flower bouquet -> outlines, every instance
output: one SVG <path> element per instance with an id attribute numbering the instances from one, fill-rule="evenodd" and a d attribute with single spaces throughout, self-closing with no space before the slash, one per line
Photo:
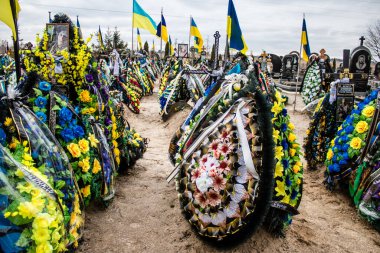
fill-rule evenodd
<path id="1" fill-rule="evenodd" d="M 340 181 L 349 175 L 352 171 L 351 167 L 353 163 L 360 156 L 362 151 L 366 144 L 366 140 L 370 125 L 374 116 L 376 99 L 378 91 L 375 90 L 361 102 L 359 103 L 338 129 L 337 135 L 331 142 L 330 147 L 327 153 L 325 164 L 327 168 L 326 178 L 326 182 L 329 187 L 333 187 L 336 180 Z"/>
<path id="2" fill-rule="evenodd" d="M 306 105 L 307 105 L 317 99 L 324 96 L 324 92 L 322 86 L 322 82 L 320 70 L 319 66 L 317 62 L 318 61 L 313 61 L 307 68 L 306 73 L 302 82 L 301 86 L 302 88 L 301 93 L 303 101 Z"/>
<path id="3" fill-rule="evenodd" d="M 272 129 L 268 104 L 262 94 L 257 88 L 257 80 L 251 75 L 249 81 L 241 75 L 241 82 L 224 82 L 218 94 L 212 93 L 199 108 L 194 108 L 194 112 L 182 127 L 182 132 L 176 144 L 172 143 L 170 150 L 172 156 L 175 151 L 175 163 L 176 167 L 169 179 L 173 178 L 177 174 L 177 189 L 179 193 L 180 204 L 186 218 L 201 236 L 218 240 L 226 240 L 231 239 L 247 230 L 254 231 L 261 223 L 265 217 L 272 193 L 274 162 Z"/>

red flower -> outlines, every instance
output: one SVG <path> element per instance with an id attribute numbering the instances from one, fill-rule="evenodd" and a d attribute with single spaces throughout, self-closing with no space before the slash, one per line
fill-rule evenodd
<path id="1" fill-rule="evenodd" d="M 192 177 L 191 178 L 192 183 L 194 181 L 201 176 L 201 171 L 198 169 L 194 169 L 191 173 Z"/>
<path id="2" fill-rule="evenodd" d="M 220 144 L 218 140 L 214 140 L 209 146 L 209 151 L 213 152 L 214 151 L 218 150 Z"/>
<path id="3" fill-rule="evenodd" d="M 230 171 L 229 164 L 230 166 L 230 162 L 227 160 L 222 160 L 221 162 L 220 160 L 219 168 L 221 172 L 226 172 Z"/>
<path id="4" fill-rule="evenodd" d="M 221 195 L 215 191 L 213 190 L 209 190 L 207 193 L 207 197 L 208 203 L 209 205 L 214 207 L 215 206 L 219 205 L 221 202 Z"/>
<path id="5" fill-rule="evenodd" d="M 219 149 L 222 154 L 225 155 L 229 155 L 227 154 L 231 153 L 232 149 L 231 145 L 227 143 L 223 143 L 220 148 L 221 149 Z"/>
<path id="6" fill-rule="evenodd" d="M 209 204 L 209 200 L 205 197 L 205 195 L 200 192 L 198 192 L 194 194 L 194 197 L 195 199 L 202 208 L 204 208 Z"/>
<path id="7" fill-rule="evenodd" d="M 226 180 L 222 175 L 215 175 L 213 178 L 213 187 L 215 191 L 220 191 L 225 189 L 227 181 Z"/>

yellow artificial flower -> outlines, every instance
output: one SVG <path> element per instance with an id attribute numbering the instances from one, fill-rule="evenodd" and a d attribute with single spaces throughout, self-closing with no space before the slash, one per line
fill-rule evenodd
<path id="1" fill-rule="evenodd" d="M 85 139 L 81 139 L 78 143 L 79 146 L 82 153 L 85 154 L 89 151 L 89 141 L 88 141 Z"/>
<path id="2" fill-rule="evenodd" d="M 293 143 L 292 145 L 292 149 L 293 148 L 295 149 L 299 147 L 299 144 L 297 143 Z"/>
<path id="3" fill-rule="evenodd" d="M 296 153 L 296 150 L 291 148 L 290 150 L 289 148 L 289 153 L 292 158 Z"/>
<path id="4" fill-rule="evenodd" d="M 30 202 L 21 202 L 18 207 L 18 211 L 21 216 L 25 219 L 26 218 L 30 219 L 34 217 L 38 214 L 39 210 Z"/>
<path id="5" fill-rule="evenodd" d="M 4 126 L 8 127 L 11 126 L 11 125 L 13 122 L 12 118 L 6 117 L 4 124 Z"/>
<path id="6" fill-rule="evenodd" d="M 52 253 L 53 251 L 53 247 L 49 242 L 45 241 L 45 242 L 38 244 L 37 245 L 36 249 L 36 253 Z"/>
<path id="7" fill-rule="evenodd" d="M 279 130 L 275 130 L 274 129 L 273 134 L 274 141 L 277 141 L 279 137 L 280 131 Z"/>
<path id="8" fill-rule="evenodd" d="M 373 117 L 375 111 L 375 107 L 371 106 L 367 106 L 367 107 L 363 109 L 362 114 L 363 115 L 369 118 L 369 117 Z"/>
<path id="9" fill-rule="evenodd" d="M 284 196 L 286 195 L 285 190 L 285 181 L 276 180 L 276 183 L 277 187 L 275 188 L 276 194 L 276 196 Z"/>
<path id="10" fill-rule="evenodd" d="M 338 127 L 338 131 L 342 130 L 342 125 Z"/>
<path id="11" fill-rule="evenodd" d="M 296 139 L 296 135 L 292 133 L 290 133 L 288 137 L 288 139 L 290 142 L 294 142 Z"/>
<path id="12" fill-rule="evenodd" d="M 301 167 L 300 169 L 300 165 L 299 167 L 297 164 L 293 166 L 293 172 L 296 174 L 300 171 Z"/>
<path id="13" fill-rule="evenodd" d="M 289 204 L 290 200 L 290 195 L 286 194 L 282 200 L 281 201 L 282 203 Z"/>
<path id="14" fill-rule="evenodd" d="M 81 156 L 81 152 L 80 148 L 77 144 L 73 143 L 70 143 L 67 147 L 67 148 L 72 156 L 75 158 L 79 158 Z"/>
<path id="15" fill-rule="evenodd" d="M 101 170 L 101 166 L 98 160 L 95 158 L 93 167 L 92 171 L 95 175 L 96 174 Z"/>
<path id="16" fill-rule="evenodd" d="M 12 213 L 10 212 L 5 212 L 4 215 L 5 218 L 9 218 L 7 217 L 11 216 Z"/>
<path id="17" fill-rule="evenodd" d="M 43 228 L 49 228 L 50 225 L 53 220 L 53 217 L 46 213 L 41 213 L 36 216 L 36 217 L 33 221 L 32 227 L 37 230 Z"/>
<path id="18" fill-rule="evenodd" d="M 295 128 L 294 124 L 290 122 L 289 121 L 288 126 L 290 130 L 294 130 Z"/>
<path id="19" fill-rule="evenodd" d="M 118 166 L 119 164 L 120 166 L 120 157 L 116 157 L 115 160 Z"/>
<path id="20" fill-rule="evenodd" d="M 118 146 L 118 142 L 114 140 L 112 140 L 112 143 L 115 148 L 119 147 Z"/>
<path id="21" fill-rule="evenodd" d="M 94 134 L 90 134 L 88 138 L 88 139 L 90 142 L 91 147 L 96 148 L 98 143 L 100 142 L 96 139 L 96 138 Z"/>
<path id="22" fill-rule="evenodd" d="M 359 149 L 361 148 L 362 140 L 360 138 L 356 137 L 355 137 L 351 140 L 350 145 L 350 147 L 354 149 Z"/>
<path id="23" fill-rule="evenodd" d="M 280 161 L 276 163 L 275 174 L 274 178 L 275 176 L 275 178 L 278 177 L 282 177 L 283 175 L 283 166 L 281 162 Z"/>
<path id="24" fill-rule="evenodd" d="M 283 151 L 283 147 L 282 146 L 279 146 L 275 147 L 275 157 L 277 160 L 281 160 L 281 159 L 284 155 Z"/>
<path id="25" fill-rule="evenodd" d="M 10 144 L 9 145 L 10 150 L 11 149 L 15 149 L 16 148 L 19 143 L 20 145 L 20 142 L 14 137 L 12 137 L 12 140 Z"/>
<path id="26" fill-rule="evenodd" d="M 279 103 L 278 102 L 274 102 L 274 103 L 271 110 L 274 114 L 276 116 L 283 110 Z"/>
<path id="27" fill-rule="evenodd" d="M 368 123 L 365 121 L 359 121 L 356 126 L 355 129 L 358 133 L 363 133 L 367 131 L 368 131 Z"/>
<path id="28" fill-rule="evenodd" d="M 331 160 L 334 154 L 332 150 L 330 148 L 327 153 L 327 156 L 326 156 L 328 160 Z"/>
<path id="29" fill-rule="evenodd" d="M 309 135 L 310 134 L 310 130 L 308 128 L 306 131 L 306 135 Z"/>
<path id="30" fill-rule="evenodd" d="M 113 152 L 114 150 L 114 155 L 118 157 L 119 155 L 120 157 L 120 150 L 118 148 L 114 148 Z"/>
<path id="31" fill-rule="evenodd" d="M 140 137 L 139 133 L 134 133 L 133 138 L 135 139 L 140 138 Z"/>
<path id="32" fill-rule="evenodd" d="M 89 171 L 90 167 L 90 157 L 87 157 L 82 160 L 78 162 L 78 165 L 81 169 L 82 167 L 82 172 L 87 173 Z"/>
<path id="33" fill-rule="evenodd" d="M 87 186 L 81 189 L 81 193 L 82 192 L 84 198 L 88 197 L 91 193 L 90 189 L 90 185 L 87 185 Z"/>
<path id="34" fill-rule="evenodd" d="M 52 242 L 57 243 L 58 243 L 62 236 L 61 235 L 59 232 L 60 231 L 56 229 L 56 231 L 55 229 L 51 236 Z"/>
<path id="35" fill-rule="evenodd" d="M 112 130 L 112 138 L 114 139 L 118 139 L 119 137 L 119 135 L 116 131 Z"/>

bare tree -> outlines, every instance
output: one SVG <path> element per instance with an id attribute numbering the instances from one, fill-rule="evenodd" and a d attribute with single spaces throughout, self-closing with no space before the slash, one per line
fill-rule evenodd
<path id="1" fill-rule="evenodd" d="M 367 34 L 367 39 L 366 44 L 373 54 L 379 61 L 380 59 L 380 20 L 377 20 L 375 24 L 371 26 L 368 27 Z"/>

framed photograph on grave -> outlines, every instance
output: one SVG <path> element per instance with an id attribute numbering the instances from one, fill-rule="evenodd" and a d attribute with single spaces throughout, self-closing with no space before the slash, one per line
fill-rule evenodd
<path id="1" fill-rule="evenodd" d="M 188 52 L 188 44 L 178 44 L 178 57 L 181 58 L 187 58 L 189 57 Z"/>
<path id="2" fill-rule="evenodd" d="M 46 23 L 46 28 L 48 36 L 48 48 L 50 52 L 54 55 L 58 52 L 64 50 L 69 50 L 69 24 L 67 23 L 48 23 L 47 25 Z"/>
<path id="3" fill-rule="evenodd" d="M 348 116 L 349 116 L 354 107 L 354 84 L 339 84 L 337 88 L 337 101 L 336 118 L 336 122 L 339 124 L 343 122 L 346 118 Z"/>

